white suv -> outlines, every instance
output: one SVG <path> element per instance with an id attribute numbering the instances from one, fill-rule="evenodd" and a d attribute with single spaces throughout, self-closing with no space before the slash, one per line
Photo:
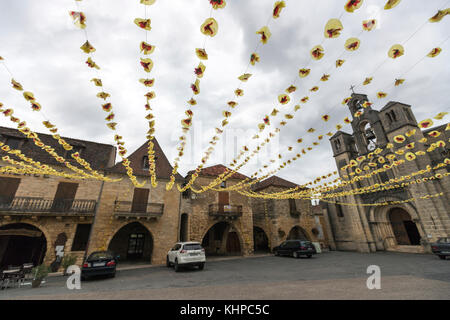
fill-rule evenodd
<path id="1" fill-rule="evenodd" d="M 203 270 L 206 260 L 205 255 L 205 251 L 199 242 L 180 242 L 175 244 L 173 248 L 169 251 L 167 255 L 166 262 L 167 267 L 174 266 L 175 272 L 178 272 L 180 267 L 185 266 L 198 266 L 200 270 Z"/>

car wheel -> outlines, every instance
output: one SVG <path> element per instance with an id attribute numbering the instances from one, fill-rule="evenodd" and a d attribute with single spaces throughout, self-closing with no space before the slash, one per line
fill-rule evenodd
<path id="1" fill-rule="evenodd" d="M 439 258 L 443 260 L 447 259 L 445 258 L 447 257 L 443 255 L 439 255 Z"/>
<path id="2" fill-rule="evenodd" d="M 179 266 L 177 259 L 176 258 L 174 265 L 175 272 L 179 272 L 180 267 Z"/>
<path id="3" fill-rule="evenodd" d="M 313 255 L 309 254 L 308 253 L 307 258 L 311 258 L 312 256 Z"/>
<path id="4" fill-rule="evenodd" d="M 202 263 L 198 265 L 199 269 L 199 270 L 203 270 L 205 265 L 205 263 Z"/>
<path id="5" fill-rule="evenodd" d="M 167 267 L 171 267 L 170 260 L 169 262 L 169 258 L 167 255 L 166 260 L 166 265 Z"/>
<path id="6" fill-rule="evenodd" d="M 294 258 L 298 259 L 299 257 L 299 256 L 298 252 L 294 252 L 293 255 Z"/>

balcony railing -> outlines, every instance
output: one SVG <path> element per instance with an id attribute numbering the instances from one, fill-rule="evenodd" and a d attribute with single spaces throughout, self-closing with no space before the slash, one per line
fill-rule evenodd
<path id="1" fill-rule="evenodd" d="M 214 204 L 210 204 L 209 207 L 209 215 L 212 216 L 219 218 L 228 218 L 235 219 L 242 216 L 242 206 L 240 205 L 230 205 Z"/>
<path id="2" fill-rule="evenodd" d="M 138 203 L 130 201 L 115 201 L 114 212 L 115 217 L 136 217 L 153 218 L 157 218 L 163 215 L 164 209 L 164 204 L 156 203 Z"/>
<path id="3" fill-rule="evenodd" d="M 46 199 L 38 197 L 16 197 L 12 198 L 4 197 L 0 197 L 0 212 L 4 214 L 5 212 L 17 214 L 20 213 L 35 213 L 58 214 L 90 214 L 95 212 L 96 204 L 96 200 L 70 199 Z"/>

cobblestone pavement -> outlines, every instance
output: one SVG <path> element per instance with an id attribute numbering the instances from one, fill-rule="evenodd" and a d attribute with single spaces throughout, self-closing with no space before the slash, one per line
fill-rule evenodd
<path id="1" fill-rule="evenodd" d="M 450 299 L 450 259 L 442 260 L 432 254 L 416 254 L 385 252 L 366 254 L 351 252 L 326 252 L 310 258 L 295 259 L 289 257 L 261 256 L 207 261 L 204 271 L 189 268 L 176 274 L 173 269 L 162 266 L 156 266 L 123 270 L 118 270 L 115 279 L 105 279 L 99 278 L 81 282 L 81 290 L 69 290 L 66 286 L 66 277 L 60 276 L 48 277 L 46 282 L 42 287 L 34 289 L 29 287 L 13 288 L 0 291 L 0 299 L 160 299 L 338 299 Z M 378 265 L 381 269 L 381 290 L 367 290 L 366 281 L 369 276 L 366 272 L 369 265 Z"/>

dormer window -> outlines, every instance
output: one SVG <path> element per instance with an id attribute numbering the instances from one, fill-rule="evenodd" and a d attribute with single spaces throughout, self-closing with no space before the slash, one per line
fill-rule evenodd
<path id="1" fill-rule="evenodd" d="M 142 165 L 142 169 L 145 170 L 149 170 L 149 160 L 148 156 L 144 156 L 143 158 Z M 155 163 L 158 158 L 156 155 L 154 158 L 155 161 Z"/>

